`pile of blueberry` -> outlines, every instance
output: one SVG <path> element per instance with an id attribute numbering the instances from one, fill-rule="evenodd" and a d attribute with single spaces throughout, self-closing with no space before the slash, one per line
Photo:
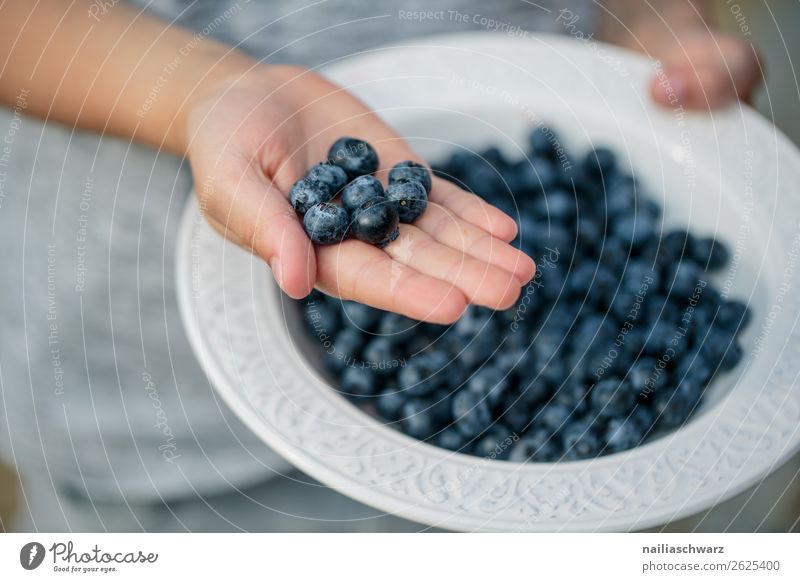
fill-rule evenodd
<path id="1" fill-rule="evenodd" d="M 397 238 L 399 222 L 411 223 L 427 209 L 427 196 L 433 183 L 428 168 L 412 161 L 400 162 L 389 171 L 389 187 L 385 190 L 374 174 L 379 165 L 379 159 L 373 147 L 365 141 L 349 137 L 344 137 L 337 140 L 330 149 L 327 162 L 318 164 L 311 168 L 305 177 L 296 182 L 290 190 L 290 201 L 295 210 L 303 215 L 304 230 L 315 244 L 333 244 L 341 241 L 351 233 L 358 239 L 382 248 Z M 332 201 L 338 194 L 341 204 Z"/>
<path id="2" fill-rule="evenodd" d="M 737 335 L 751 318 L 746 304 L 725 297 L 707 280 L 710 274 L 723 268 L 729 260 L 729 249 L 713 238 L 695 236 L 685 230 L 663 230 L 660 205 L 642 195 L 638 181 L 620 167 L 612 150 L 597 147 L 580 160 L 569 156 L 552 130 L 540 126 L 530 134 L 530 154 L 522 160 L 509 160 L 495 147 L 479 153 L 457 151 L 433 172 L 479 195 L 519 219 L 519 234 L 515 244 L 537 261 L 537 273 L 514 308 L 502 312 L 473 307 L 451 327 L 425 323 L 315 293 L 303 303 L 308 332 L 325 346 L 325 362 L 347 398 L 408 435 L 451 450 L 496 459 L 549 462 L 590 458 L 626 450 L 681 426 L 695 412 L 712 378 L 735 367 L 743 355 Z"/>

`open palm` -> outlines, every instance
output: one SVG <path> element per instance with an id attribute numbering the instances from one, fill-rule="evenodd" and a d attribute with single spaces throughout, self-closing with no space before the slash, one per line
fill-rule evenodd
<path id="1" fill-rule="evenodd" d="M 383 250 L 354 239 L 334 245 L 313 247 L 289 203 L 286 193 L 310 166 L 324 159 L 332 142 L 345 135 L 368 140 L 378 152 L 381 164 L 376 176 L 385 183 L 389 167 L 408 158 L 421 161 L 392 129 L 349 93 L 306 70 L 293 67 L 270 67 L 228 80 L 196 101 L 187 120 L 188 156 L 204 214 L 218 233 L 267 260 L 281 288 L 291 297 L 302 298 L 315 286 L 324 292 L 423 320 L 447 324 L 457 319 L 469 303 L 501 309 L 510 307 L 519 296 L 521 286 L 533 277 L 534 261 L 507 244 L 516 235 L 516 223 L 504 213 L 448 182 L 435 177 L 428 210 L 413 224 L 401 224 L 399 238 Z"/>

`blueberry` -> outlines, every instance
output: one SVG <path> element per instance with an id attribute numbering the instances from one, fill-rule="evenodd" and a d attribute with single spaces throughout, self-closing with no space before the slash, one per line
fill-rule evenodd
<path id="1" fill-rule="evenodd" d="M 360 330 L 370 330 L 379 318 L 380 314 L 379 310 L 355 301 L 342 301 L 341 305 L 342 311 L 342 320 L 347 324 L 353 325 Z"/>
<path id="2" fill-rule="evenodd" d="M 325 245 L 339 242 L 346 236 L 349 219 L 347 212 L 341 207 L 331 203 L 324 202 L 311 207 L 306 213 L 303 220 L 304 229 L 313 243 Z"/>
<path id="3" fill-rule="evenodd" d="M 570 417 L 570 410 L 562 405 L 556 404 L 546 404 L 538 410 L 534 416 L 533 425 L 536 428 L 542 428 L 548 430 L 552 433 L 562 429 L 565 425 Z"/>
<path id="4" fill-rule="evenodd" d="M 608 417 L 612 417 L 626 415 L 632 410 L 636 403 L 637 392 L 626 382 L 609 378 L 601 381 L 594 385 L 590 391 L 590 400 L 595 412 L 601 416 Z"/>
<path id="5" fill-rule="evenodd" d="M 385 193 L 382 185 L 377 179 L 370 175 L 364 175 L 358 177 L 344 187 L 341 193 L 342 204 L 349 212 L 353 212 L 370 199 L 384 197 Z"/>
<path id="6" fill-rule="evenodd" d="M 473 374 L 467 383 L 467 389 L 475 393 L 481 398 L 486 400 L 491 407 L 495 407 L 503 398 L 509 388 L 509 383 L 503 372 L 493 366 L 488 364 Z"/>
<path id="7" fill-rule="evenodd" d="M 401 413 L 403 427 L 406 434 L 418 439 L 424 440 L 430 437 L 436 429 L 430 403 L 423 400 L 412 400 L 407 402 L 402 406 Z"/>
<path id="8" fill-rule="evenodd" d="M 674 230 L 666 234 L 660 241 L 659 255 L 660 259 L 666 264 L 671 264 L 679 261 L 685 256 L 689 256 L 692 250 L 695 246 L 695 237 L 685 230 Z"/>
<path id="9" fill-rule="evenodd" d="M 557 135 L 549 128 L 545 126 L 538 126 L 531 131 L 528 139 L 530 148 L 533 155 L 551 158 L 555 156 L 561 147 Z"/>
<path id="10" fill-rule="evenodd" d="M 457 430 L 464 436 L 468 438 L 474 437 L 482 433 L 491 423 L 492 419 L 488 404 L 479 394 L 469 390 L 461 389 L 452 399 L 452 416 L 456 424 Z"/>
<path id="11" fill-rule="evenodd" d="M 581 423 L 574 423 L 565 427 L 561 434 L 562 444 L 565 451 L 565 459 L 571 460 L 576 459 L 583 459 L 593 457 L 597 455 L 601 448 L 601 443 L 595 432 L 591 427 Z"/>
<path id="12" fill-rule="evenodd" d="M 631 366 L 628 372 L 628 381 L 632 390 L 639 394 L 641 399 L 648 396 L 653 390 L 657 383 L 656 360 L 652 358 L 644 358 L 638 360 Z"/>
<path id="13" fill-rule="evenodd" d="M 511 451 L 511 445 L 513 442 L 511 439 L 512 433 L 507 428 L 500 426 L 495 426 L 488 430 L 486 434 L 479 439 L 473 450 L 473 454 L 482 457 L 493 460 L 503 460 L 508 458 Z"/>
<path id="14" fill-rule="evenodd" d="M 426 209 L 428 202 L 427 194 L 421 182 L 415 181 L 402 180 L 390 183 L 386 193 L 388 199 L 396 204 L 400 221 L 404 223 L 410 223 L 417 219 Z"/>
<path id="15" fill-rule="evenodd" d="M 333 355 L 336 362 L 333 368 L 342 368 L 350 362 L 357 359 L 364 341 L 364 336 L 360 331 L 353 328 L 344 328 L 335 336 L 334 345 L 335 352 Z"/>
<path id="16" fill-rule="evenodd" d="M 465 444 L 467 440 L 464 436 L 455 429 L 450 428 L 441 431 L 437 436 L 436 442 L 437 446 L 453 451 L 460 451 Z"/>
<path id="17" fill-rule="evenodd" d="M 430 193 L 432 186 L 432 180 L 430 172 L 426 166 L 413 161 L 405 161 L 397 164 L 390 169 L 388 178 L 390 187 L 392 183 L 399 181 L 417 181 L 424 187 L 426 194 Z"/>
<path id="18" fill-rule="evenodd" d="M 326 184 L 319 181 L 303 178 L 295 183 L 291 188 L 289 199 L 294 209 L 299 213 L 305 213 L 313 206 L 330 201 L 333 197 L 333 193 Z"/>
<path id="19" fill-rule="evenodd" d="M 358 208 L 353 215 L 352 232 L 359 240 L 378 246 L 382 248 L 397 238 L 399 231 L 398 227 L 399 221 L 398 212 L 394 204 L 384 197 L 376 197 L 367 201 Z"/>
<path id="20" fill-rule="evenodd" d="M 587 393 L 586 387 L 584 383 L 573 379 L 567 379 L 565 375 L 564 383 L 556 389 L 553 395 L 553 402 L 564 406 L 574 412 L 581 411 L 585 406 L 585 397 Z"/>
<path id="21" fill-rule="evenodd" d="M 605 147 L 596 147 L 587 153 L 583 163 L 583 168 L 592 175 L 601 175 L 609 173 L 613 171 L 616 165 L 616 157 L 613 151 Z"/>
<path id="22" fill-rule="evenodd" d="M 636 421 L 631 418 L 613 418 L 609 420 L 603 435 L 603 439 L 609 452 L 617 452 L 629 449 L 638 445 L 644 437 L 644 432 L 642 428 Z"/>
<path id="23" fill-rule="evenodd" d="M 340 325 L 340 317 L 338 312 L 326 296 L 321 295 L 316 298 L 307 302 L 304 307 L 304 320 L 308 329 L 313 337 L 317 340 L 322 333 L 330 334 L 336 332 Z"/>
<path id="24" fill-rule="evenodd" d="M 341 382 L 340 391 L 347 396 L 362 397 L 375 395 L 377 386 L 376 375 L 369 370 L 353 367 L 347 367 L 342 375 Z"/>
<path id="25" fill-rule="evenodd" d="M 558 457 L 559 452 L 554 439 L 547 430 L 535 429 L 528 432 L 515 444 L 510 453 L 509 460 L 513 462 L 539 461 L 546 462 L 554 460 Z"/>
<path id="26" fill-rule="evenodd" d="M 378 396 L 376 405 L 378 411 L 386 420 L 393 421 L 400 419 L 402 412 L 402 408 L 408 399 L 398 390 L 392 389 L 387 389 Z"/>
<path id="27" fill-rule="evenodd" d="M 397 356 L 397 351 L 395 345 L 389 338 L 383 337 L 376 337 L 367 343 L 362 353 L 362 358 L 365 364 L 388 373 L 390 371 L 389 364 L 395 360 Z"/>
<path id="28" fill-rule="evenodd" d="M 664 282 L 664 291 L 679 301 L 687 301 L 695 294 L 695 290 L 699 283 L 704 280 L 702 271 L 693 263 L 686 261 L 680 261 L 667 269 L 667 273 Z"/>
<path id="29" fill-rule="evenodd" d="M 306 175 L 306 179 L 324 184 L 328 189 L 333 197 L 347 182 L 347 173 L 340 167 L 330 163 L 321 163 L 312 167 Z"/>
<path id="30" fill-rule="evenodd" d="M 683 356 L 677 364 L 673 374 L 675 379 L 676 384 L 685 381 L 692 382 L 701 385 L 705 385 L 714 373 L 714 369 L 710 366 L 705 354 L 701 349 L 694 349 Z"/>
<path id="31" fill-rule="evenodd" d="M 633 248 L 640 248 L 647 244 L 656 235 L 656 226 L 653 220 L 644 214 L 633 213 L 624 215 L 617 218 L 613 226 L 613 234 L 621 240 L 629 245 Z"/>
<path id="32" fill-rule="evenodd" d="M 435 379 L 420 365 L 413 362 L 399 369 L 397 378 L 400 388 L 404 390 L 407 395 L 411 397 L 416 397 L 427 396 L 433 393 L 439 386 L 439 380 Z"/>
<path id="33" fill-rule="evenodd" d="M 691 250 L 692 256 L 697 263 L 710 271 L 718 270 L 726 265 L 730 259 L 730 252 L 727 246 L 723 243 L 711 237 L 696 239 Z"/>
<path id="34" fill-rule="evenodd" d="M 577 210 L 574 198 L 564 190 L 552 190 L 543 195 L 539 195 L 535 200 L 532 207 L 533 212 L 541 219 L 564 223 L 572 220 L 575 216 Z"/>
<path id="35" fill-rule="evenodd" d="M 659 427 L 665 429 L 670 429 L 680 426 L 689 418 L 700 398 L 701 392 L 696 385 L 689 382 L 683 382 L 675 389 L 663 391 L 655 395 L 654 410 L 657 416 L 656 420 Z"/>
<path id="36" fill-rule="evenodd" d="M 378 169 L 379 163 L 378 155 L 370 144 L 365 141 L 356 138 L 348 137 L 342 137 L 335 142 L 331 147 L 328 153 L 328 160 L 332 163 L 344 169 L 350 181 L 362 175 L 372 174 Z"/>
<path id="37" fill-rule="evenodd" d="M 751 318 L 751 313 L 748 307 L 745 303 L 735 300 L 723 302 L 719 307 L 714 321 L 715 325 L 727 331 L 736 332 L 740 329 L 747 326 Z"/>

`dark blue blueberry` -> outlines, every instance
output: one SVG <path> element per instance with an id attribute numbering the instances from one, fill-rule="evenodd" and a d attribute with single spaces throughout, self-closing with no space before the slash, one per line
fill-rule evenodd
<path id="1" fill-rule="evenodd" d="M 489 406 L 494 407 L 503 399 L 510 387 L 508 379 L 502 371 L 492 365 L 488 364 L 474 373 L 467 383 L 467 389 L 473 391 L 488 402 Z"/>
<path id="2" fill-rule="evenodd" d="M 401 410 L 402 423 L 404 430 L 408 435 L 421 440 L 429 438 L 436 431 L 436 424 L 432 412 L 431 405 L 428 401 L 422 400 L 410 400 L 405 403 Z"/>
<path id="3" fill-rule="evenodd" d="M 604 417 L 613 417 L 626 415 L 632 410 L 636 403 L 637 393 L 628 383 L 616 379 L 611 378 L 601 381 L 594 385 L 590 391 L 590 398 L 591 404 L 596 413 Z"/>
<path id="4" fill-rule="evenodd" d="M 349 220 L 347 212 L 341 207 L 331 203 L 324 202 L 311 207 L 306 213 L 303 220 L 304 229 L 313 243 L 325 245 L 340 242 L 346 236 Z"/>
<path id="5" fill-rule="evenodd" d="M 362 353 L 362 359 L 365 365 L 388 374 L 393 371 L 391 367 L 395 362 L 398 355 L 395 344 L 389 338 L 383 337 L 376 337 L 367 343 Z"/>
<path id="6" fill-rule="evenodd" d="M 463 435 L 468 438 L 474 437 L 482 433 L 492 422 L 492 416 L 487 402 L 478 393 L 468 390 L 461 389 L 452 399 L 452 416 L 456 424 L 457 430 Z"/>
<path id="7" fill-rule="evenodd" d="M 537 196 L 532 205 L 532 209 L 539 219 L 552 221 L 563 224 L 572 220 L 575 216 L 577 208 L 573 196 L 562 190 L 551 190 L 542 195 Z"/>
<path id="8" fill-rule="evenodd" d="M 384 197 L 376 197 L 365 202 L 354 212 L 352 224 L 352 231 L 355 237 L 364 242 L 383 247 L 396 239 L 399 233 L 399 216 L 395 205 Z"/>
<path id="9" fill-rule="evenodd" d="M 688 382 L 683 382 L 675 389 L 665 390 L 655 395 L 653 406 L 658 426 L 663 429 L 671 429 L 682 425 L 691 415 L 701 396 L 702 392 L 695 384 Z"/>
<path id="10" fill-rule="evenodd" d="M 622 289 L 638 294 L 645 295 L 659 288 L 660 284 L 658 273 L 651 265 L 643 261 L 629 261 L 626 266 L 623 274 Z"/>
<path id="11" fill-rule="evenodd" d="M 350 137 L 342 137 L 335 142 L 331 147 L 328 154 L 328 160 L 332 163 L 344 169 L 350 181 L 362 175 L 372 174 L 378 169 L 379 163 L 378 155 L 370 144 L 362 140 Z"/>
<path id="12" fill-rule="evenodd" d="M 536 156 L 548 158 L 552 158 L 556 156 L 561 147 L 558 137 L 553 130 L 545 126 L 538 126 L 531 131 L 528 139 L 531 153 Z"/>
<path id="13" fill-rule="evenodd" d="M 711 237 L 695 239 L 691 252 L 694 259 L 698 264 L 710 271 L 718 270 L 726 265 L 730 259 L 730 252 L 727 246 L 723 243 Z"/>
<path id="14" fill-rule="evenodd" d="M 602 445 L 594 429 L 585 423 L 577 422 L 565 426 L 560 435 L 565 453 L 565 460 L 584 459 L 594 457 L 600 452 Z"/>
<path id="15" fill-rule="evenodd" d="M 314 166 L 310 169 L 306 176 L 308 180 L 319 182 L 326 185 L 331 195 L 336 195 L 347 182 L 347 173 L 340 167 L 330 163 L 322 163 Z"/>
<path id="16" fill-rule="evenodd" d="M 369 200 L 376 198 L 384 197 L 385 193 L 382 185 L 377 179 L 370 175 L 364 175 L 355 179 L 344 187 L 341 193 L 342 204 L 349 212 L 353 213 L 363 204 Z"/>
<path id="17" fill-rule="evenodd" d="M 654 390 L 657 385 L 660 385 L 658 378 L 666 376 L 664 374 L 658 375 L 656 371 L 656 359 L 644 357 L 638 360 L 629 368 L 627 380 L 632 390 L 638 394 L 640 399 L 646 399 Z"/>
<path id="18" fill-rule="evenodd" d="M 402 408 L 407 401 L 407 397 L 402 393 L 395 389 L 387 389 L 380 394 L 377 398 L 376 408 L 383 418 L 390 421 L 395 421 L 401 418 Z"/>
<path id="19" fill-rule="evenodd" d="M 720 304 L 714 320 L 714 325 L 724 330 L 732 332 L 737 332 L 741 329 L 747 326 L 751 318 L 751 313 L 747 305 L 740 301 L 733 300 L 729 301 L 725 301 Z"/>
<path id="20" fill-rule="evenodd" d="M 358 330 L 349 327 L 341 330 L 336 336 L 334 342 L 334 348 L 335 352 L 333 355 L 338 363 L 334 366 L 341 368 L 357 360 L 362 346 L 365 339 L 364 335 Z"/>
<path id="21" fill-rule="evenodd" d="M 565 425 L 569 419 L 571 414 L 570 410 L 564 406 L 552 403 L 554 404 L 546 404 L 537 411 L 534 415 L 532 426 L 535 428 L 540 428 L 548 430 L 552 433 L 561 430 Z"/>
<path id="22" fill-rule="evenodd" d="M 552 437 L 549 431 L 541 429 L 534 429 L 526 433 L 514 446 L 509 456 L 509 460 L 513 462 L 523 462 L 530 461 L 549 462 L 557 459 L 560 453 L 554 437 Z"/>
<path id="23" fill-rule="evenodd" d="M 397 377 L 400 388 L 410 397 L 430 396 L 440 385 L 439 379 L 433 377 L 417 363 L 413 361 L 400 369 Z"/>
<path id="24" fill-rule="evenodd" d="M 424 187 L 426 194 L 431 192 L 432 186 L 432 180 L 430 172 L 426 166 L 413 161 L 405 161 L 397 164 L 389 171 L 388 181 L 390 185 L 395 182 L 400 181 L 417 181 Z"/>
<path id="25" fill-rule="evenodd" d="M 638 445 L 642 440 L 644 436 L 644 432 L 641 426 L 632 418 L 613 418 L 609 420 L 603 435 L 603 439 L 608 452 L 613 453 L 629 449 Z"/>
<path id="26" fill-rule="evenodd" d="M 633 248 L 641 248 L 656 236 L 657 232 L 655 223 L 649 216 L 642 214 L 633 213 L 620 216 L 614 221 L 612 234 Z"/>
<path id="27" fill-rule="evenodd" d="M 437 446 L 453 451 L 459 451 L 465 444 L 467 440 L 463 435 L 453 428 L 449 428 L 444 430 L 443 430 L 437 435 L 436 442 Z"/>
<path id="28" fill-rule="evenodd" d="M 380 316 L 380 311 L 371 307 L 355 301 L 342 301 L 341 305 L 343 314 L 342 318 L 343 322 L 350 324 L 361 330 L 370 330 L 377 321 Z"/>
<path id="29" fill-rule="evenodd" d="M 299 213 L 305 213 L 313 206 L 330 201 L 334 194 L 327 185 L 319 181 L 303 178 L 295 183 L 291 188 L 289 197 L 292 207 Z"/>
<path id="30" fill-rule="evenodd" d="M 417 332 L 419 324 L 414 320 L 396 313 L 387 312 L 383 314 L 377 327 L 377 333 L 383 336 L 387 336 L 393 341 L 397 342 L 405 340 L 411 337 Z"/>
<path id="31" fill-rule="evenodd" d="M 586 406 L 586 389 L 582 382 L 575 381 L 570 381 L 559 387 L 555 392 L 553 396 L 553 402 L 563 406 L 570 410 L 573 414 L 585 412 Z"/>
<path id="32" fill-rule="evenodd" d="M 403 180 L 390 183 L 385 196 L 396 205 L 400 221 L 404 223 L 410 223 L 417 219 L 427 208 L 428 200 L 427 194 L 422 184 L 417 181 L 411 181 Z"/>
<path id="33" fill-rule="evenodd" d="M 669 293 L 670 297 L 675 298 L 675 300 L 683 302 L 689 301 L 698 292 L 697 288 L 701 281 L 705 281 L 703 273 L 695 264 L 687 261 L 681 261 L 667 269 L 667 272 L 663 283 L 665 292 Z M 702 288 L 698 291 L 702 294 Z"/>
<path id="34" fill-rule="evenodd" d="M 695 237 L 685 230 L 673 230 L 663 236 L 660 242 L 659 253 L 659 260 L 668 265 L 679 262 L 684 256 L 689 257 L 695 245 Z"/>
<path id="35" fill-rule="evenodd" d="M 676 326 L 665 319 L 661 318 L 651 328 L 647 334 L 646 341 L 644 348 L 645 353 L 655 356 L 661 356 L 670 348 L 676 349 L 681 344 L 685 345 L 685 339 L 682 340 L 677 334 Z M 677 346 L 674 340 L 677 340 Z"/>
<path id="36" fill-rule="evenodd" d="M 347 396 L 359 397 L 372 396 L 376 394 L 378 384 L 376 375 L 369 370 L 353 367 L 346 367 L 342 375 L 340 391 Z"/>
<path id="37" fill-rule="evenodd" d="M 715 370 L 710 366 L 702 349 L 695 348 L 683 356 L 677 364 L 673 374 L 675 379 L 676 384 L 686 381 L 700 385 L 704 385 L 710 380 Z"/>
<path id="38" fill-rule="evenodd" d="M 593 175 L 604 175 L 613 172 L 616 165 L 616 157 L 613 151 L 608 148 L 602 147 L 596 147 L 587 153 L 583 163 L 584 170 Z"/>
<path id="39" fill-rule="evenodd" d="M 473 450 L 474 455 L 493 460 L 504 460 L 508 458 L 511 452 L 511 448 L 514 443 L 512 433 L 508 428 L 497 425 L 488 430 L 478 441 Z"/>
<path id="40" fill-rule="evenodd" d="M 316 299 L 308 301 L 304 307 L 304 319 L 308 329 L 311 333 L 312 337 L 319 341 L 322 334 L 330 335 L 336 333 L 340 326 L 340 316 L 337 309 L 334 306 L 324 295 L 320 295 Z"/>

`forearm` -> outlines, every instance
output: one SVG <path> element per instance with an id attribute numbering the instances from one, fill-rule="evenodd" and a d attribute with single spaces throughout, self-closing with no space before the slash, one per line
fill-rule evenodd
<path id="1" fill-rule="evenodd" d="M 709 0 L 652 0 L 646 1 L 616 0 L 605 0 L 600 3 L 600 19 L 599 34 L 601 39 L 636 50 L 642 50 L 656 37 L 663 39 L 675 36 L 680 30 L 713 24 L 713 6 Z"/>
<path id="2" fill-rule="evenodd" d="M 121 135 L 180 154 L 184 153 L 186 138 L 183 134 L 182 112 L 187 110 L 192 98 L 223 77 L 252 68 L 253 60 L 220 43 L 150 17 L 122 3 L 116 4 L 100 17 L 93 17 L 88 1 L 41 0 L 36 4 L 23 0 L 5 2 L 0 10 L 0 57 L 4 62 L 0 75 L 0 100 L 11 104 L 25 90 L 26 111 L 31 114 L 88 129 Z"/>

